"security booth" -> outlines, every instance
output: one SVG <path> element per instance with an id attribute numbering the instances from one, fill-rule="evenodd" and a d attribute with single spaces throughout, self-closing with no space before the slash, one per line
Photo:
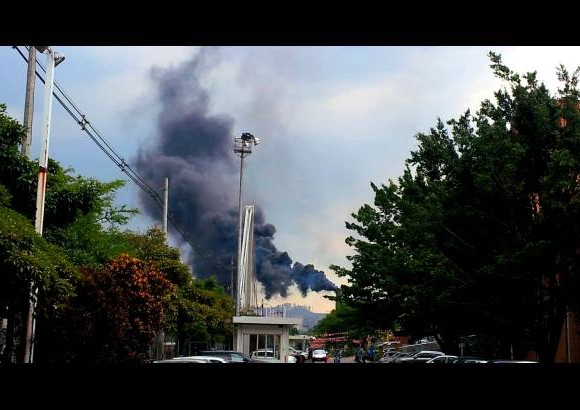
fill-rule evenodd
<path id="1" fill-rule="evenodd" d="M 275 362 L 287 363 L 289 354 L 289 339 L 290 329 L 297 326 L 301 323 L 301 318 L 282 317 L 270 316 L 235 316 L 233 318 L 235 337 L 234 336 L 235 350 L 254 358 L 262 356 L 256 356 L 261 354 L 270 361 Z"/>

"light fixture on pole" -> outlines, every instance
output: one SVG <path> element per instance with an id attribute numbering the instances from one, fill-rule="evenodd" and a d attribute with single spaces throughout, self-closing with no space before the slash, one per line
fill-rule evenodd
<path id="1" fill-rule="evenodd" d="M 37 46 L 37 50 L 47 54 L 47 64 L 44 91 L 44 95 L 43 112 L 41 134 L 41 149 L 39 157 L 39 167 L 37 187 L 36 209 L 35 220 L 35 230 L 41 236 L 43 232 L 43 227 L 47 173 L 52 104 L 53 99 L 54 77 L 54 68 L 63 61 L 65 57 L 54 51 L 51 47 Z M 29 303 L 28 315 L 25 330 L 25 340 L 23 352 L 23 363 L 33 363 L 35 328 L 36 323 L 34 313 L 37 301 L 37 297 L 38 289 L 35 283 L 31 283 L 31 299 Z"/>
<path id="2" fill-rule="evenodd" d="M 237 273 L 235 298 L 236 316 L 239 316 L 240 312 L 240 302 L 238 292 L 240 288 L 240 269 L 242 236 L 242 204 L 241 200 L 242 196 L 243 162 L 243 159 L 252 153 L 252 144 L 255 146 L 259 144 L 260 140 L 250 133 L 242 133 L 241 138 L 234 138 L 234 152 L 241 158 L 240 167 L 239 192 L 238 213 L 239 220 L 238 221 L 238 240 L 237 263 Z"/>

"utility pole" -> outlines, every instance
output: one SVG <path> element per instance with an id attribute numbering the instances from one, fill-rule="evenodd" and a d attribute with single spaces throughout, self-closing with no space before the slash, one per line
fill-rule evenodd
<path id="1" fill-rule="evenodd" d="M 164 191 L 163 214 L 163 231 L 165 235 L 165 239 L 167 242 L 168 228 L 168 177 L 166 177 L 164 181 Z M 161 360 L 165 359 L 165 334 L 163 328 L 158 333 L 156 337 L 156 359 Z"/>
<path id="2" fill-rule="evenodd" d="M 36 50 L 34 46 L 29 46 L 28 65 L 27 76 L 26 91 L 24 113 L 24 125 L 26 129 L 26 136 L 21 147 L 21 154 L 29 158 L 31 157 L 30 153 L 31 149 L 32 139 L 33 114 L 34 110 L 34 104 L 36 60 Z"/>
<path id="3" fill-rule="evenodd" d="M 49 46 L 42 50 L 47 52 L 47 66 L 45 79 L 44 94 L 43 113 L 41 135 L 41 151 L 39 157 L 39 168 L 37 184 L 36 212 L 35 217 L 35 227 L 36 233 L 42 236 L 44 215 L 46 186 L 48 161 L 48 154 L 49 144 L 54 82 L 54 70 L 57 65 L 64 60 L 64 56 L 57 56 L 55 52 Z M 35 314 L 38 292 L 38 288 L 35 283 L 31 283 L 31 292 L 32 296 L 29 305 L 28 314 L 26 321 L 24 338 L 23 363 L 33 363 L 35 330 L 36 324 Z"/>
<path id="4" fill-rule="evenodd" d="M 165 178 L 164 193 L 164 197 L 163 218 L 163 232 L 167 235 L 168 229 L 167 231 L 168 211 L 168 177 Z"/>
<path id="5" fill-rule="evenodd" d="M 234 294 L 234 275 L 235 267 L 234 263 L 233 256 L 232 257 L 230 267 L 231 272 L 230 285 L 230 291 L 231 297 L 234 301 L 235 303 Z"/>

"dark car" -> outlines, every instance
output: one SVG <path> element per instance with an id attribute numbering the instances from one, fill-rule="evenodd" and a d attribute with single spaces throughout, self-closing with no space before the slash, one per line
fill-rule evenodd
<path id="1" fill-rule="evenodd" d="M 253 360 L 243 353 L 235 351 L 229 350 L 206 350 L 198 352 L 199 355 L 220 357 L 226 359 L 230 363 L 249 363 Z"/>
<path id="2" fill-rule="evenodd" d="M 459 356 L 455 362 L 460 364 L 465 363 L 486 363 L 489 361 L 485 359 L 480 357 L 466 356 Z"/>

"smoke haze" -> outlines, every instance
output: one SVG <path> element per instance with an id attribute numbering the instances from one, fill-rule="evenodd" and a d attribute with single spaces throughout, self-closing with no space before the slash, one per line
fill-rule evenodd
<path id="1" fill-rule="evenodd" d="M 215 56 L 214 49 L 202 48 L 199 53 L 190 60 L 180 65 L 162 70 L 154 69 L 152 75 L 157 87 L 161 109 L 157 124 L 157 139 L 151 148 L 140 148 L 135 164 L 140 173 L 155 186 L 162 186 L 165 176 L 169 177 L 169 212 L 175 220 L 200 247 L 204 255 L 191 252 L 187 260 L 197 278 L 216 276 L 219 283 L 227 287 L 231 279 L 231 262 L 236 260 L 237 253 L 239 158 L 233 153 L 233 119 L 225 115 L 214 115 L 209 113 L 210 95 L 200 84 L 199 80 Z M 312 266 L 293 263 L 287 252 L 277 250 L 274 244 L 275 226 L 267 223 L 263 212 L 257 205 L 255 211 L 254 244 L 256 277 L 264 287 L 266 299 L 276 295 L 287 296 L 289 286 L 295 283 L 303 296 L 309 291 L 335 290 L 336 286 L 323 273 Z M 146 193 L 140 192 L 143 208 L 148 215 L 157 217 L 160 211 Z"/>

